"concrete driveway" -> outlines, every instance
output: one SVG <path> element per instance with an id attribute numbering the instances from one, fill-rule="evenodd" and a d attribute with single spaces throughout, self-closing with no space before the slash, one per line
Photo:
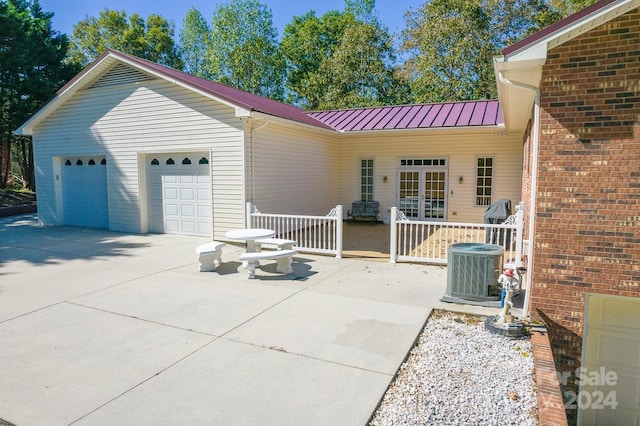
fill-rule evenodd
<path id="1" fill-rule="evenodd" d="M 294 275 L 276 275 L 274 262 L 256 270 L 257 279 L 249 280 L 237 259 L 243 248 L 229 245 L 222 250 L 224 265 L 215 272 L 199 273 L 194 248 L 207 239 L 167 235 L 138 235 L 69 227 L 38 227 L 35 215 L 0 218 L 0 419 L 19 425 L 99 425 L 190 424 L 365 425 L 446 286 L 446 268 L 298 254 L 294 259 Z"/>

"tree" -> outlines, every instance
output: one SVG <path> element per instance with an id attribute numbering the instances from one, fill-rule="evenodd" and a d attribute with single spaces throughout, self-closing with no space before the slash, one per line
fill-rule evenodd
<path id="1" fill-rule="evenodd" d="M 375 9 L 375 0 L 345 0 L 345 12 L 353 14 L 356 20 L 362 23 L 371 24 L 380 24 Z"/>
<path id="2" fill-rule="evenodd" d="M 405 16 L 406 27 L 402 34 L 401 53 L 408 57 L 402 68 L 404 76 L 411 84 L 416 101 L 429 102 L 495 98 L 497 95 L 492 60 L 503 48 L 595 1 L 592 0 L 430 0 L 419 8 L 408 11 Z"/>
<path id="3" fill-rule="evenodd" d="M 430 102 L 489 98 L 494 96 L 494 84 L 487 77 L 491 72 L 492 56 L 496 53 L 496 47 L 492 42 L 490 11 L 486 9 L 482 0 L 434 0 L 424 4 L 421 8 L 409 11 L 405 16 L 406 28 L 403 32 L 403 40 L 401 51 L 409 56 L 402 68 L 411 84 L 414 96 L 417 102 Z"/>
<path id="4" fill-rule="evenodd" d="M 315 16 L 315 12 L 311 11 L 304 15 L 293 19 L 293 21 L 285 26 L 283 37 L 280 44 L 280 50 L 286 62 L 287 72 L 287 78 L 286 85 L 288 102 L 298 105 L 304 108 L 317 109 L 322 101 L 324 94 L 328 89 L 328 82 L 321 73 L 321 68 L 323 64 L 333 53 L 339 45 L 346 28 L 355 23 L 353 14 L 347 14 L 337 11 L 330 11 L 324 14 L 320 19 Z"/>
<path id="5" fill-rule="evenodd" d="M 43 12 L 38 0 L 0 0 L 0 187 L 5 187 L 11 175 L 10 153 L 14 153 L 19 170 L 28 188 L 34 189 L 32 144 L 30 138 L 14 136 L 12 132 L 51 97 L 59 87 L 79 71 L 79 67 L 63 61 L 67 53 L 68 41 L 67 36 L 51 29 L 52 13 Z"/>
<path id="6" fill-rule="evenodd" d="M 477 99 L 490 99 L 496 97 L 495 78 L 491 59 L 511 40 L 517 39 L 532 25 L 530 21 L 537 3 L 525 0 L 431 0 L 418 9 L 411 9 L 405 16 L 406 28 L 403 32 L 401 52 L 409 56 L 402 69 L 411 84 L 414 96 L 418 102 L 432 102 Z"/>
<path id="7" fill-rule="evenodd" d="M 294 21 L 286 26 L 280 47 L 287 64 L 287 93 L 289 102 L 296 104 L 308 109 L 367 106 L 401 102 L 407 99 L 407 88 L 395 76 L 394 69 L 395 53 L 391 37 L 375 16 L 375 0 L 346 0 L 345 12 L 329 11 L 318 20 L 313 11 L 301 17 L 294 17 Z"/>
<path id="8" fill-rule="evenodd" d="M 187 13 L 183 21 L 183 26 L 180 35 L 180 44 L 182 56 L 185 65 L 183 71 L 205 78 L 210 78 L 209 63 L 207 59 L 208 53 L 211 47 L 211 37 L 209 25 L 201 13 L 196 9 L 193 6 Z"/>
<path id="9" fill-rule="evenodd" d="M 327 90 L 318 105 L 319 109 L 364 107 L 403 103 L 408 96 L 400 81 L 395 78 L 393 64 L 395 60 L 391 38 L 385 29 L 375 24 L 357 23 L 346 29 L 339 44 L 333 53 L 323 63 L 320 69 L 320 73 L 326 81 Z"/>
<path id="10" fill-rule="evenodd" d="M 284 92 L 284 62 L 278 48 L 277 39 L 277 31 L 273 24 L 271 10 L 258 0 L 232 0 L 228 3 L 218 6 L 214 12 L 211 33 L 211 41 L 208 58 L 211 64 L 210 74 L 212 79 L 236 88 L 262 96 L 282 101 Z"/>
<path id="11" fill-rule="evenodd" d="M 88 17 L 74 26 L 70 51 L 70 57 L 73 62 L 86 64 L 94 60 L 108 48 L 114 49 L 178 69 L 183 69 L 183 64 L 174 41 L 174 25 L 162 17 L 154 14 L 150 15 L 146 22 L 140 15 L 132 14 L 128 19 L 125 11 L 118 11 L 103 9 L 98 18 Z"/>
<path id="12" fill-rule="evenodd" d="M 549 0 L 541 5 L 533 19 L 535 24 L 535 26 L 528 32 L 533 32 L 548 26 L 559 20 L 579 11 L 580 10 L 596 2 L 598 0 Z"/>

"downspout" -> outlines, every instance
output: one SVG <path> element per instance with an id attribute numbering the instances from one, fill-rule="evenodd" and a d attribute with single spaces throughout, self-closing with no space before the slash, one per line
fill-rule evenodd
<path id="1" fill-rule="evenodd" d="M 529 306 L 531 294 L 533 265 L 534 229 L 536 206 L 538 163 L 539 135 L 540 119 L 540 91 L 537 87 L 516 81 L 512 81 L 504 77 L 502 71 L 498 71 L 498 79 L 503 83 L 531 91 L 535 93 L 534 116 L 532 126 L 532 157 L 531 180 L 531 185 L 529 205 L 529 222 L 528 226 L 529 242 L 527 250 L 527 273 L 529 284 L 525 295 L 525 299 L 523 307 L 523 316 L 529 317 Z"/>
<path id="2" fill-rule="evenodd" d="M 255 140 L 254 136 L 255 132 L 264 128 L 269 124 L 269 119 L 266 119 L 262 124 L 257 127 L 251 129 L 251 203 L 254 204 L 255 198 Z"/>

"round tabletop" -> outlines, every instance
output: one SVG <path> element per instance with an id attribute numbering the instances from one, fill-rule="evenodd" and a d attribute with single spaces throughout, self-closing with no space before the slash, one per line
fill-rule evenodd
<path id="1" fill-rule="evenodd" d="M 239 229 L 228 231 L 225 235 L 227 238 L 235 240 L 253 240 L 271 237 L 276 234 L 274 230 L 265 229 L 261 229 Z"/>

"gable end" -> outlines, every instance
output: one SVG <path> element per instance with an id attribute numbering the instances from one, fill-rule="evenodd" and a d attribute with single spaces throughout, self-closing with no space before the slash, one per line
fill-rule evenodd
<path id="1" fill-rule="evenodd" d="M 141 71 L 121 63 L 118 63 L 110 70 L 99 78 L 86 89 L 92 89 L 116 86 L 118 85 L 133 84 L 154 80 L 154 77 Z"/>

